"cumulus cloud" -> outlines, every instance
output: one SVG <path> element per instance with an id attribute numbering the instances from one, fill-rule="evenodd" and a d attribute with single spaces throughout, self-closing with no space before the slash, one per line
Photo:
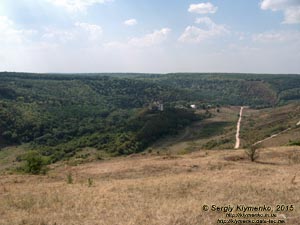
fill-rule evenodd
<path id="1" fill-rule="evenodd" d="M 133 26 L 137 24 L 137 20 L 135 19 L 127 19 L 129 20 L 125 20 L 124 23 L 123 21 L 124 25 L 129 26 Z"/>
<path id="2" fill-rule="evenodd" d="M 113 41 L 107 42 L 102 45 L 106 49 L 110 49 L 112 48 L 120 50 L 120 49 L 130 51 L 137 48 L 147 48 L 160 45 L 161 44 L 165 41 L 167 40 L 168 36 L 171 31 L 171 29 L 167 28 L 163 28 L 159 30 L 156 30 L 153 32 L 140 37 L 136 37 L 132 38 L 125 42 Z"/>
<path id="3" fill-rule="evenodd" d="M 82 11 L 84 11 L 89 7 L 95 4 L 102 4 L 104 3 L 114 1 L 112 0 L 46 0 L 49 2 L 57 6 L 58 6 L 62 7 L 71 12 Z"/>
<path id="4" fill-rule="evenodd" d="M 12 20 L 5 16 L 0 16 L 0 43 L 3 44 L 20 44 L 27 40 L 29 37 L 37 33 L 38 32 L 34 30 L 24 29 L 18 29 Z"/>
<path id="5" fill-rule="evenodd" d="M 213 38 L 229 33 L 229 30 L 223 25 L 219 25 L 213 22 L 210 18 L 206 17 L 201 17 L 203 18 L 197 18 L 195 22 L 197 24 L 204 26 L 204 28 L 200 28 L 195 26 L 188 26 L 183 33 L 179 38 L 179 41 L 184 42 L 191 42 L 198 43 L 208 39 Z"/>
<path id="6" fill-rule="evenodd" d="M 260 4 L 261 9 L 266 10 L 279 11 L 283 11 L 284 14 L 284 18 L 283 23 L 288 24 L 295 24 L 300 23 L 300 1 L 298 0 L 262 0 Z"/>
<path id="7" fill-rule="evenodd" d="M 157 45 L 165 41 L 171 31 L 171 29 L 167 28 L 163 28 L 159 30 L 156 30 L 152 33 L 146 34 L 145 36 L 136 38 L 133 38 L 129 40 L 128 44 L 131 45 L 139 47 L 149 47 L 155 45 Z"/>
<path id="8" fill-rule="evenodd" d="M 193 4 L 192 3 L 189 7 L 188 11 L 192 13 L 205 14 L 210 14 L 208 13 L 212 14 L 216 12 L 218 8 L 209 2 L 205 3 Z"/>

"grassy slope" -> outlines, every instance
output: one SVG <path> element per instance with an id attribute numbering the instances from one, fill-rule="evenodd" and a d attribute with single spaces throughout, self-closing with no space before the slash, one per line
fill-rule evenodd
<path id="1" fill-rule="evenodd" d="M 263 142 L 263 146 L 267 147 L 276 146 L 283 146 L 289 144 L 289 140 L 293 141 L 298 140 L 299 142 L 300 132 L 300 127 L 296 125 L 300 118 L 300 103 L 293 103 L 281 107 L 265 109 L 261 110 L 254 110 L 246 109 L 244 115 L 241 126 L 241 133 L 242 143 L 245 147 L 248 143 L 253 143 L 257 141 L 261 140 L 288 128 L 292 129 L 276 137 Z"/>
<path id="2" fill-rule="evenodd" d="M 9 171 L 13 171 L 13 170 L 21 165 L 21 162 L 19 162 L 18 163 L 17 158 L 22 155 L 26 152 L 27 146 L 21 145 L 17 146 L 13 146 L 7 147 L 0 149 L 0 174 L 5 173 Z"/>
<path id="3" fill-rule="evenodd" d="M 197 122 L 188 127 L 178 135 L 174 137 L 170 137 L 159 141 L 152 146 L 152 150 L 160 150 L 173 152 L 177 153 L 182 154 L 202 149 L 229 149 L 233 148 L 235 139 L 234 139 L 237 116 L 239 112 L 239 107 L 232 106 L 234 107 L 224 107 L 220 108 L 220 112 L 217 112 L 216 109 L 210 109 L 209 111 L 212 115 L 212 117 L 199 122 Z M 209 146 L 209 143 L 218 143 L 214 146 Z M 221 140 L 228 140 L 224 143 L 221 143 Z M 204 113 L 201 109 L 198 113 Z"/>
<path id="4" fill-rule="evenodd" d="M 156 224 L 165 225 L 196 225 L 200 224 L 211 225 L 216 224 L 216 220 L 223 217 L 222 214 L 201 211 L 203 204 L 217 204 L 221 206 L 241 204 L 260 205 L 294 204 L 295 212 L 283 212 L 287 218 L 286 222 L 290 225 L 297 225 L 300 218 L 300 176 L 297 172 L 300 168 L 300 158 L 294 154 L 299 154 L 300 147 L 265 148 L 262 152 L 258 163 L 251 163 L 246 159 L 243 150 L 231 151 L 201 151 L 183 156 L 172 157 L 168 156 L 140 156 L 114 159 L 109 161 L 95 162 L 74 167 L 57 164 L 48 176 L 29 176 L 7 175 L 0 177 L 0 224 L 4 225 L 19 224 L 27 224 L 38 225 L 43 224 L 106 225 L 110 224 L 121 225 L 152 225 Z M 67 184 L 66 177 L 71 172 L 75 183 Z M 88 188 L 88 178 L 93 179 L 93 185 Z"/>

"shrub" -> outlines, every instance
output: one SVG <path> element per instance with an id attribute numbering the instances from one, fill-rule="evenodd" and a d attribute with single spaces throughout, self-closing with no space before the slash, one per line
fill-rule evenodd
<path id="1" fill-rule="evenodd" d="M 259 147 L 258 145 L 250 145 L 250 146 L 247 150 L 246 148 L 246 153 L 249 158 L 251 161 L 252 162 L 256 161 L 258 159 L 259 155 L 258 151 Z"/>
<path id="2" fill-rule="evenodd" d="M 93 182 L 92 178 L 88 178 L 88 187 L 92 187 L 93 183 Z"/>
<path id="3" fill-rule="evenodd" d="M 46 163 L 42 156 L 36 151 L 28 151 L 24 158 L 25 160 L 24 170 L 26 173 L 35 174 L 35 175 L 40 174 L 45 174 L 46 172 Z"/>
<path id="4" fill-rule="evenodd" d="M 293 141 L 289 140 L 289 145 L 292 146 L 300 146 L 300 140 L 295 140 Z"/>
<path id="5" fill-rule="evenodd" d="M 71 173 L 68 173 L 67 178 L 67 182 L 68 184 L 72 184 L 73 182 L 73 178 Z"/>

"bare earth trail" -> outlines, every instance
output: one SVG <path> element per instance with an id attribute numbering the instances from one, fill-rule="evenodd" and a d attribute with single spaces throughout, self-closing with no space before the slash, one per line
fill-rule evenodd
<path id="1" fill-rule="evenodd" d="M 233 148 L 238 149 L 240 146 L 240 140 L 239 136 L 240 132 L 240 126 L 242 118 L 242 115 L 244 107 L 241 107 L 239 115 L 239 119 L 237 124 L 236 139 L 235 147 Z"/>

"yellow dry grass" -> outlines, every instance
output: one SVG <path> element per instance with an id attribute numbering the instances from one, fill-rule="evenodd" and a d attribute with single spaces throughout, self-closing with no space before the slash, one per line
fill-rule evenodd
<path id="1" fill-rule="evenodd" d="M 295 211 L 282 213 L 287 217 L 286 224 L 293 225 L 300 224 L 300 172 L 299 147 L 282 147 L 261 150 L 261 155 L 257 163 L 250 163 L 242 150 L 212 151 L 201 151 L 182 156 L 138 156 L 91 163 L 73 167 L 64 165 L 60 165 L 52 169 L 47 176 L 3 175 L 0 178 L 0 225 L 9 225 L 25 224 L 36 225 L 128 225 L 205 225 L 216 224 L 217 218 L 222 218 L 224 214 L 201 211 L 204 204 L 230 205 L 242 204 L 261 205 L 294 204 Z M 67 174 L 72 174 L 74 184 L 67 184 Z M 88 184 L 88 178 L 93 181 L 90 187 Z"/>

